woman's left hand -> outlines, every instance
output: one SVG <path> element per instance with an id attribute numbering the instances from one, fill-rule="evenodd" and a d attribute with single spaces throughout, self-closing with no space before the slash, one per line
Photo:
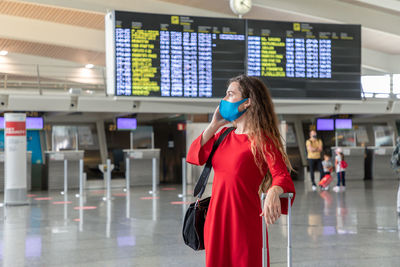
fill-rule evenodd
<path id="1" fill-rule="evenodd" d="M 272 186 L 268 191 L 266 198 L 264 202 L 262 213 L 261 212 L 260 216 L 263 216 L 265 220 L 267 225 L 273 224 L 281 215 L 281 206 L 280 195 L 284 192 L 282 188 L 278 186 Z"/>

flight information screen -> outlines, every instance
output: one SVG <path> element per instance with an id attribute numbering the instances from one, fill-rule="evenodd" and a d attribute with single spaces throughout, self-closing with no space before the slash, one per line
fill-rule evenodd
<path id="1" fill-rule="evenodd" d="M 232 77 L 244 73 L 246 68 L 246 45 L 245 20 L 151 14 L 115 11 L 115 54 L 116 96 L 148 96 L 171 97 L 187 97 L 200 98 L 221 97 L 225 95 L 227 80 Z"/>
<path id="2" fill-rule="evenodd" d="M 267 85 L 273 97 L 278 98 L 321 98 L 330 99 L 334 98 L 349 99 L 361 99 L 361 82 L 360 77 L 361 69 L 361 25 L 355 25 L 299 23 L 252 20 L 247 20 L 248 29 L 247 42 L 247 74 L 261 78 Z"/>

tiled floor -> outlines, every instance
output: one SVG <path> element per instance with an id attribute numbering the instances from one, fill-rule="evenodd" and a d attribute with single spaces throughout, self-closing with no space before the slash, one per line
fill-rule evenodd
<path id="1" fill-rule="evenodd" d="M 74 195 L 78 192 L 70 192 L 66 198 L 58 192 L 32 192 L 30 196 L 30 206 L 18 207 L 0 208 L 0 230 L 0 258 L 3 266 L 169 266 L 204 266 L 204 252 L 194 252 L 183 244 L 181 234 L 181 222 L 186 206 L 175 202 L 183 201 L 176 196 L 180 193 L 181 186 L 161 186 L 157 199 L 149 199 L 148 187 L 132 188 L 128 196 L 120 189 L 113 189 L 113 201 L 103 201 L 104 190 L 88 190 L 82 202 Z M 400 243 L 399 220 L 395 210 L 395 202 L 398 180 L 384 180 L 374 182 L 348 181 L 346 193 L 322 192 L 310 192 L 303 182 L 296 182 L 297 195 L 293 210 L 293 266 L 400 266 Z M 286 266 L 286 219 L 284 216 L 279 222 L 269 228 L 270 240 L 271 266 Z M 78 209 L 84 205 L 87 209 Z M 184 201 L 192 201 L 191 197 Z"/>

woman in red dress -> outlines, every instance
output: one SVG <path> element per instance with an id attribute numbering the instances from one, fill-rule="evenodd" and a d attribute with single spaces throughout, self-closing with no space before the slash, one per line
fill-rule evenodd
<path id="1" fill-rule="evenodd" d="M 262 265 L 262 215 L 268 225 L 273 223 L 280 217 L 281 213 L 287 213 L 287 200 L 279 198 L 280 194 L 287 192 L 296 192 L 288 170 L 291 166 L 282 144 L 278 127 L 278 121 L 270 94 L 266 86 L 257 78 L 241 75 L 230 80 L 226 95 L 215 111 L 211 122 L 202 134 L 192 143 L 187 156 L 187 161 L 192 164 L 202 165 L 206 162 L 215 142 L 226 127 L 216 134 L 217 130 L 232 121 L 236 129 L 225 138 L 216 151 L 212 160 L 215 175 L 212 187 L 212 194 L 206 219 L 204 231 L 204 237 L 207 267 L 256 267 Z M 260 192 L 269 190 L 262 209 L 260 201 Z"/>

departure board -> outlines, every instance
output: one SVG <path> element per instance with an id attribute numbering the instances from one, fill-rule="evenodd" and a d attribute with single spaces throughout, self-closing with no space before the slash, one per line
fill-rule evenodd
<path id="1" fill-rule="evenodd" d="M 323 24 L 301 23 L 252 20 L 247 20 L 248 29 L 247 36 L 247 74 L 261 78 L 267 85 L 274 98 L 280 98 L 361 99 L 361 82 L 360 78 L 361 68 L 361 25 Z"/>
<path id="2" fill-rule="evenodd" d="M 245 20 L 185 16 L 165 15 L 115 11 L 115 95 L 120 96 L 137 96 L 182 97 L 200 98 L 221 97 L 225 95 L 227 82 L 230 78 L 245 72 L 246 47 Z"/>
<path id="3" fill-rule="evenodd" d="M 225 95 L 227 82 L 232 77 L 245 73 L 263 79 L 274 98 L 293 99 L 361 99 L 361 25 L 327 24 L 215 18 L 114 11 L 106 15 L 106 27 L 107 93 L 119 96 L 198 98 L 220 98 Z"/>

